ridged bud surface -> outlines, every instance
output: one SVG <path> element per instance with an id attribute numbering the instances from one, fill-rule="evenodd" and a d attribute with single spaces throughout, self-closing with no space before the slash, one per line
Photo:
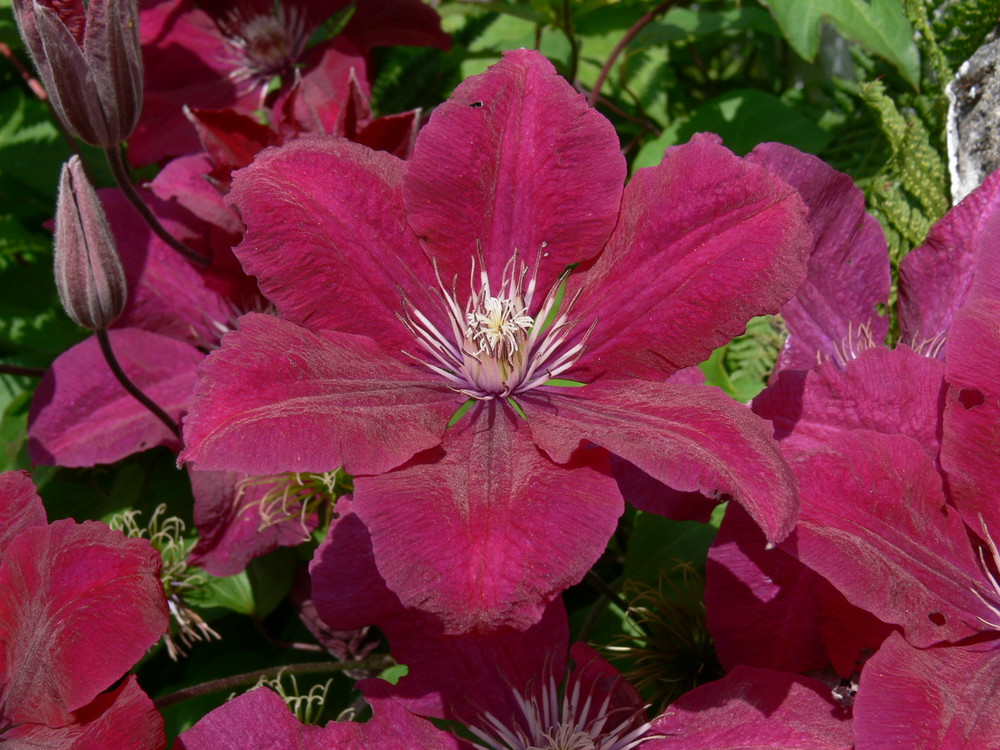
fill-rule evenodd
<path id="1" fill-rule="evenodd" d="M 85 174 L 78 156 L 74 155 L 62 168 L 56 216 L 54 265 L 56 285 L 62 304 L 70 318 L 80 326 L 93 330 L 106 329 L 120 316 L 125 304 L 127 289 L 124 271 L 117 252 L 115 241 L 100 200 Z"/>
<path id="2" fill-rule="evenodd" d="M 125 140 L 134 128 L 142 107 L 142 84 L 143 72 L 139 38 L 137 0 L 92 0 L 86 5 L 83 0 L 13 0 L 15 19 L 56 112 L 67 129 L 81 140 L 96 146 L 111 147 Z"/>

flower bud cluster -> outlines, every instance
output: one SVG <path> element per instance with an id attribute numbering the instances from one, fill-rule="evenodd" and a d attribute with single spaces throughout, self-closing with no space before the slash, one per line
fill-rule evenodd
<path id="1" fill-rule="evenodd" d="M 138 29 L 138 10 L 136 0 L 62 0 L 13 0 L 13 10 L 20 32 L 33 59 L 55 112 L 68 131 L 88 144 L 104 147 L 114 146 L 125 140 L 136 126 L 142 106 L 143 92 L 143 72 Z"/>

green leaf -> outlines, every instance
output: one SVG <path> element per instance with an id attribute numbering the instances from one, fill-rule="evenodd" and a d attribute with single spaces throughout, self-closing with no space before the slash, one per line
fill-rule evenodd
<path id="1" fill-rule="evenodd" d="M 543 383 L 543 385 L 549 386 L 566 387 L 581 387 L 586 385 L 586 383 L 567 379 L 553 378 Z"/>
<path id="2" fill-rule="evenodd" d="M 22 391 L 10 401 L 0 418 L 0 471 L 6 471 L 28 468 L 27 462 L 21 460 L 22 449 L 26 442 L 27 420 L 31 397 L 31 391 L 26 389 Z"/>
<path id="3" fill-rule="evenodd" d="M 729 92 L 703 105 L 687 120 L 664 132 L 663 136 L 645 147 L 636 161 L 641 166 L 659 163 L 664 149 L 668 146 L 686 142 L 697 132 L 713 132 L 719 134 L 728 148 L 741 155 L 748 153 L 757 144 L 769 141 L 778 141 L 795 147 L 808 153 L 818 153 L 831 141 L 831 134 L 774 95 L 760 91 L 743 89 Z"/>
<path id="4" fill-rule="evenodd" d="M 393 685 L 397 684 L 400 679 L 408 674 L 408 667 L 403 664 L 396 664 L 385 669 L 377 676 Z"/>
<path id="5" fill-rule="evenodd" d="M 190 592 L 185 592 L 184 597 L 186 602 L 194 606 L 201 608 L 221 607 L 241 614 L 250 615 L 255 612 L 255 608 L 252 585 L 246 571 L 224 578 L 216 578 L 203 573 L 205 580 L 204 585 Z"/>
<path id="6" fill-rule="evenodd" d="M 675 521 L 655 514 L 639 512 L 636 517 L 634 529 L 629 544 L 623 575 L 627 580 L 640 581 L 655 587 L 661 575 L 668 575 L 677 560 L 691 562 L 703 573 L 709 547 L 717 532 L 717 525 L 692 521 Z M 705 503 L 712 502 L 706 498 Z"/>
<path id="7" fill-rule="evenodd" d="M 476 403 L 476 399 L 470 397 L 470 398 L 459 407 L 452 416 L 447 424 L 447 427 L 451 427 L 458 423 L 461 419 Z"/>
<path id="8" fill-rule="evenodd" d="M 815 61 L 819 49 L 820 23 L 824 20 L 830 20 L 842 35 L 860 44 L 868 50 L 891 63 L 915 89 L 919 87 L 920 63 L 911 26 L 904 13 L 900 0 L 761 0 L 762 4 L 768 7 L 794 50 L 806 60 Z"/>

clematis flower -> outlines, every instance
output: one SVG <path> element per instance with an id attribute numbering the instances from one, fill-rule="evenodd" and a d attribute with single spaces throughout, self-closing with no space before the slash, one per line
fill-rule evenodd
<path id="1" fill-rule="evenodd" d="M 99 523 L 62 520 L 47 525 L 45 511 L 29 477 L 21 472 L 0 473 L 0 742 L 19 747 L 114 747 L 126 750 L 155 750 L 165 746 L 162 719 L 132 676 L 115 685 L 167 628 L 167 609 L 159 574 L 161 560 L 146 540 L 131 540 Z"/>
<path id="2" fill-rule="evenodd" d="M 145 104 L 140 122 L 130 141 L 130 160 L 141 165 L 170 156 L 194 153 L 199 149 L 198 139 L 185 118 L 183 108 L 216 110 L 229 109 L 249 115 L 266 104 L 282 119 L 285 106 L 302 120 L 314 119 L 323 132 L 349 136 L 350 104 L 357 96 L 364 100 L 370 95 L 366 57 L 373 46 L 413 45 L 447 48 L 451 40 L 441 31 L 438 13 L 418 0 L 287 0 L 277 3 L 262 0 L 214 1 L 196 5 L 190 0 L 144 0 L 140 14 L 143 54 L 147 60 Z M 352 13 L 349 21 L 338 36 L 308 48 L 309 39 L 321 24 L 341 11 Z M 270 85 L 280 75 L 281 88 L 269 97 Z"/>
<path id="3" fill-rule="evenodd" d="M 750 316 L 781 306 L 803 277 L 808 238 L 800 200 L 788 185 L 728 152 L 710 135 L 668 152 L 662 166 L 638 172 L 623 194 L 624 165 L 612 127 L 536 53 L 516 50 L 484 74 L 464 82 L 421 131 L 409 162 L 338 139 L 305 139 L 261 153 L 253 165 L 235 175 L 231 195 L 249 230 L 236 253 L 281 317 L 248 314 L 206 361 L 198 396 L 188 415 L 182 460 L 202 469 L 227 469 L 258 474 L 343 468 L 355 476 L 355 510 L 370 530 L 379 570 L 403 603 L 441 617 L 450 633 L 533 624 L 556 593 L 580 579 L 603 549 L 624 506 L 608 464 L 610 452 L 678 491 L 734 496 L 775 541 L 787 535 L 797 514 L 794 487 L 764 424 L 716 390 L 662 382 L 741 330 Z"/>
<path id="4" fill-rule="evenodd" d="M 344 497 L 337 504 L 338 517 L 310 567 L 317 614 L 331 627 L 347 628 L 376 624 L 389 641 L 393 657 L 408 666 L 408 673 L 394 686 L 372 681 L 368 690 L 378 686 L 378 696 L 390 697 L 416 715 L 457 721 L 470 727 L 483 748 L 518 750 L 534 747 L 592 747 L 596 750 L 625 750 L 641 745 L 648 729 L 643 700 L 619 673 L 585 643 L 570 645 L 565 610 L 560 600 L 551 601 L 539 622 L 524 630 L 501 629 L 486 636 L 444 634 L 438 619 L 405 607 L 387 587 L 375 564 L 371 536 L 355 513 L 351 499 Z M 566 677 L 567 656 L 575 665 Z M 349 570 L 336 561 L 348 561 Z"/>

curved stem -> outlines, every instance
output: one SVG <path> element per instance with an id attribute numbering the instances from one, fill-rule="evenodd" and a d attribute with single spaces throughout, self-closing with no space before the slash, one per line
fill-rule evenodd
<path id="1" fill-rule="evenodd" d="M 0 374 L 4 374 L 31 377 L 43 377 L 47 371 L 43 368 L 39 368 L 13 365 L 0 364 Z"/>
<path id="2" fill-rule="evenodd" d="M 159 710 L 178 703 L 205 695 L 232 689 L 252 684 L 261 679 L 270 679 L 286 673 L 291 674 L 318 674 L 345 671 L 355 669 L 383 669 L 394 663 L 390 656 L 380 654 L 378 659 L 347 662 L 307 662 L 266 668 L 207 682 L 171 693 L 154 700 L 154 706 Z"/>
<path id="3" fill-rule="evenodd" d="M 162 225 L 149 208 L 131 183 L 119 146 L 112 146 L 104 149 L 107 161 L 117 184 L 151 229 L 160 239 L 187 259 L 202 266 L 209 266 L 211 262 L 210 258 L 192 249 L 169 233 Z"/>
<path id="4" fill-rule="evenodd" d="M 102 352 L 108 364 L 116 378 L 126 391 L 158 418 L 177 438 L 181 440 L 181 431 L 177 424 L 154 402 L 139 389 L 127 376 L 114 355 L 109 338 L 107 329 L 100 329 L 95 332 Z"/>
<path id="5" fill-rule="evenodd" d="M 640 17 L 619 41 L 614 48 L 610 56 L 603 66 L 587 99 L 589 106 L 594 107 L 600 95 L 600 93 L 614 63 L 625 48 L 638 33 L 643 28 L 648 24 L 658 15 L 664 12 L 678 0 L 665 0 L 657 6 Z"/>

